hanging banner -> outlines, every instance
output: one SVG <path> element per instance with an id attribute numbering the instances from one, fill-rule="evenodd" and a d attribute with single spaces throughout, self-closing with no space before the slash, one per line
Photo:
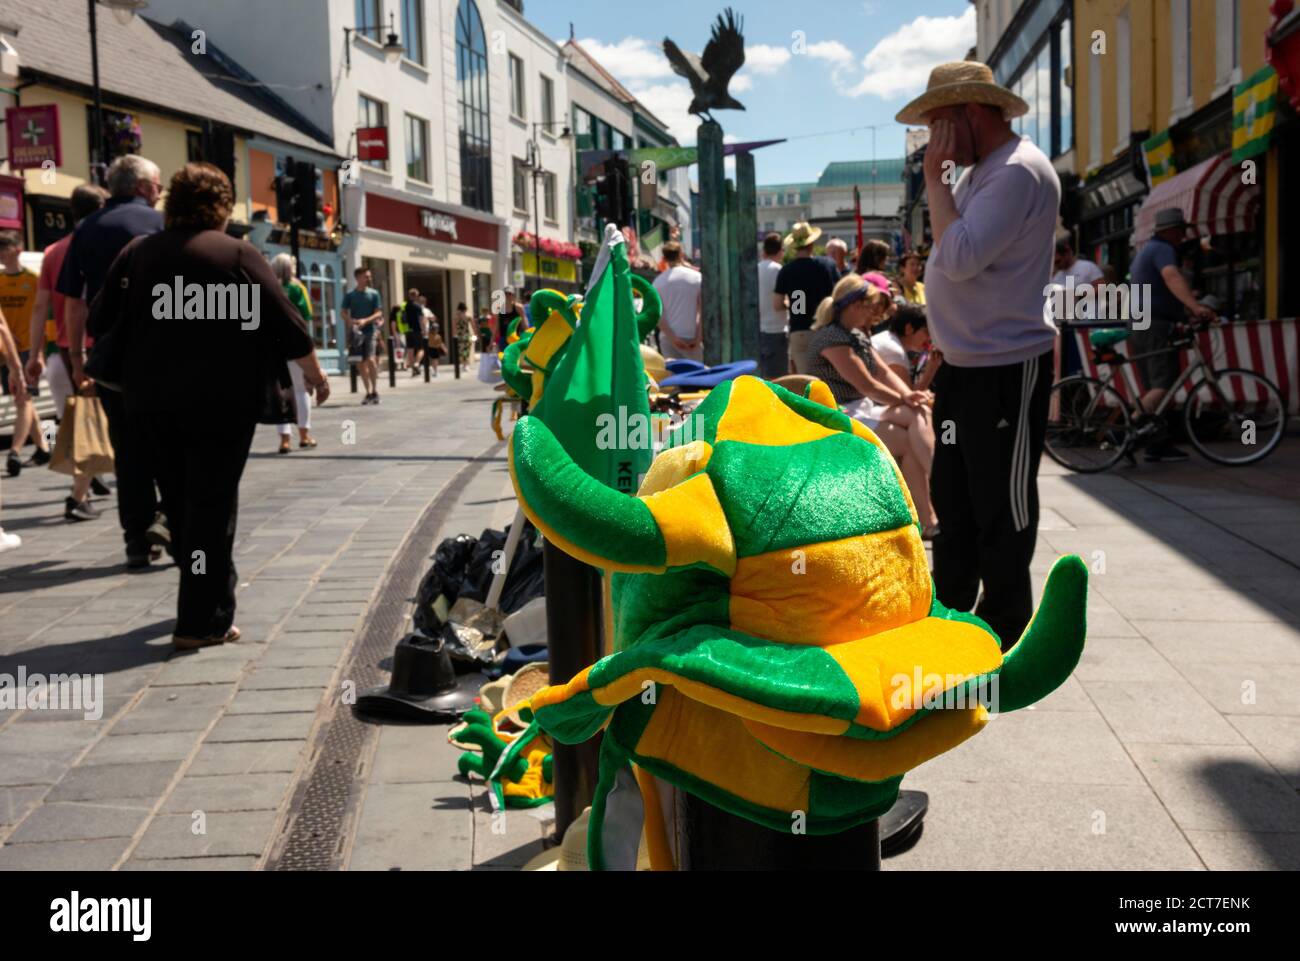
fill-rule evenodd
<path id="1" fill-rule="evenodd" d="M 1142 147 L 1147 169 L 1149 186 L 1154 187 L 1173 176 L 1177 172 L 1174 161 L 1172 140 L 1168 128 L 1143 143 Z"/>
<path id="2" fill-rule="evenodd" d="M 370 161 L 385 161 L 389 160 L 388 141 L 388 131 L 386 127 L 357 128 L 356 134 L 358 154 L 358 159 L 363 162 Z"/>
<path id="3" fill-rule="evenodd" d="M 58 106 L 51 104 L 24 107 L 10 107 L 5 110 L 5 120 L 9 147 L 8 160 L 11 170 L 39 168 L 48 161 L 56 168 L 62 164 Z"/>
<path id="4" fill-rule="evenodd" d="M 1232 159 L 1234 163 L 1240 163 L 1263 152 L 1267 149 L 1275 122 L 1278 85 L 1278 75 L 1272 67 L 1267 65 L 1235 87 L 1233 105 Z"/>

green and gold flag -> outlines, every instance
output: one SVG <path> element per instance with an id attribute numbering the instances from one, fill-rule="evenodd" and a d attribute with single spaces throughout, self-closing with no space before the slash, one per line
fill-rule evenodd
<path id="1" fill-rule="evenodd" d="M 1232 159 L 1234 163 L 1240 163 L 1263 152 L 1267 149 L 1275 121 L 1278 77 L 1273 67 L 1267 65 L 1236 86 L 1234 91 L 1233 112 Z"/>
<path id="2" fill-rule="evenodd" d="M 555 370 L 549 376 L 544 394 L 532 412 L 547 425 L 573 461 L 592 477 L 609 487 L 629 495 L 635 494 L 653 456 L 646 376 L 639 345 L 640 339 L 625 240 L 617 227 L 608 227 L 582 309 L 580 320 Z"/>
<path id="3" fill-rule="evenodd" d="M 1168 129 L 1143 142 L 1143 150 L 1147 168 L 1149 184 L 1152 188 L 1176 174 L 1173 153 L 1173 145 Z"/>

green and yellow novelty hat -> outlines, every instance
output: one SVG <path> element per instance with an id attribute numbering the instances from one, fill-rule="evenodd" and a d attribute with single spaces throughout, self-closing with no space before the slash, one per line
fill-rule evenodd
<path id="1" fill-rule="evenodd" d="M 1065 680 L 1079 659 L 1085 635 L 1086 568 L 1077 556 L 1060 559 L 1048 578 L 1041 605 L 1022 637 L 1004 657 L 997 637 L 979 617 L 949 610 L 936 598 L 912 500 L 894 460 L 874 433 L 837 409 L 826 385 L 813 382 L 804 397 L 750 376 L 716 387 L 650 469 L 634 498 L 595 482 L 571 460 L 539 418 L 523 417 L 510 440 L 510 469 L 523 509 L 546 537 L 567 553 L 612 573 L 614 652 L 561 686 L 548 687 L 530 700 L 539 725 L 562 743 L 577 743 L 605 727 L 601 784 L 613 783 L 607 765 L 629 761 L 725 810 L 782 831 L 800 814 L 809 834 L 835 833 L 881 815 L 894 802 L 902 774 L 979 732 L 992 712 L 1015 710 L 1043 698 Z"/>

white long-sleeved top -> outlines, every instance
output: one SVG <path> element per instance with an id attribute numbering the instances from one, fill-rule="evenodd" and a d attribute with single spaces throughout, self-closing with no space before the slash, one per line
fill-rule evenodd
<path id="1" fill-rule="evenodd" d="M 1044 290 L 1051 276 L 1055 231 L 1061 196 L 1060 180 L 1046 155 L 1027 138 L 1014 138 L 963 172 L 952 193 L 959 217 L 948 227 L 930 255 L 925 275 L 930 335 L 948 362 L 960 367 L 987 367 L 1021 362 L 1051 349 L 1058 330 L 1044 314 Z"/>

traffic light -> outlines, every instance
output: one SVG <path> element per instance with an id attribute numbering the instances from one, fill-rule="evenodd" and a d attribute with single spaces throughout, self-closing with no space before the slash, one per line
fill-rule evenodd
<path id="1" fill-rule="evenodd" d="M 324 227 L 323 199 L 317 189 L 317 169 L 311 162 L 298 162 L 286 157 L 283 167 L 284 172 L 276 180 L 276 198 L 280 222 L 303 230 L 316 231 Z"/>
<path id="2" fill-rule="evenodd" d="M 620 226 L 628 226 L 632 220 L 632 183 L 627 160 L 621 157 L 611 157 L 603 163 L 603 174 L 598 178 L 595 188 L 595 212 L 599 223 L 614 223 Z"/>

